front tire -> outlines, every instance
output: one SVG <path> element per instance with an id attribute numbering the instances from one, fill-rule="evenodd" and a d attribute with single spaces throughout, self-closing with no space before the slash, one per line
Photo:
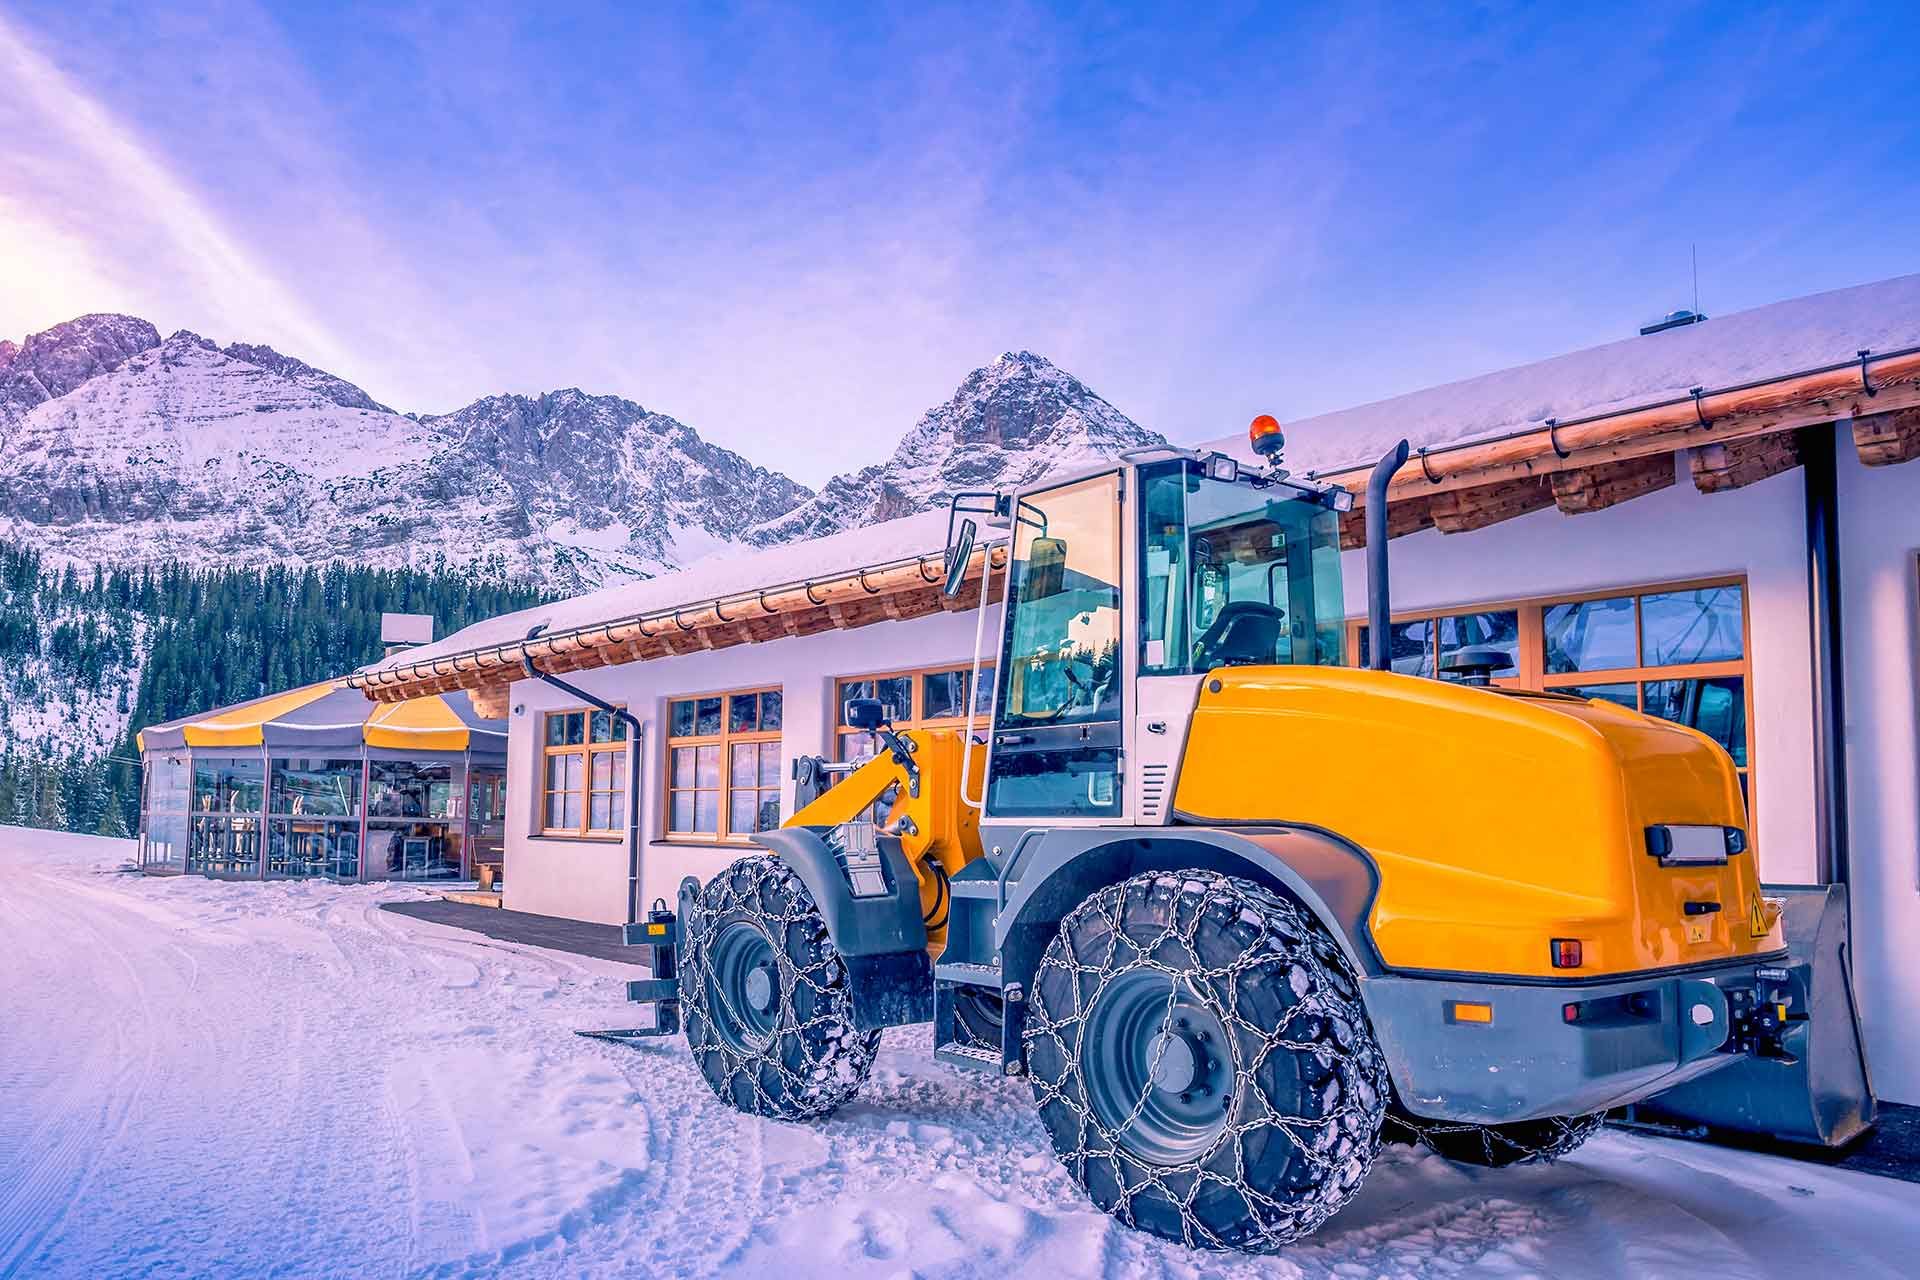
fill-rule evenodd
<path id="1" fill-rule="evenodd" d="M 1503 1168 L 1534 1163 L 1550 1163 L 1574 1151 L 1604 1126 L 1604 1112 L 1491 1125 L 1435 1121 L 1414 1117 L 1396 1108 L 1389 1116 L 1385 1131 L 1386 1140 L 1424 1146 L 1451 1162 L 1487 1168 Z"/>
<path id="2" fill-rule="evenodd" d="M 1065 917 L 1035 976 L 1024 1037 L 1026 1060 L 1040 1113 L 1062 1162 L 1096 1204 L 1129 1225 L 1192 1247 L 1271 1252 L 1316 1230 L 1357 1192 L 1377 1152 L 1388 1084 L 1385 1065 L 1361 1006 L 1356 978 L 1332 937 L 1297 905 L 1249 882 L 1202 871 L 1146 873 L 1096 893 Z"/>
<path id="3" fill-rule="evenodd" d="M 773 855 L 753 855 L 737 860 L 703 887 L 696 907 L 683 923 L 680 986 L 687 1040 L 700 1071 L 719 1098 L 745 1113 L 783 1120 L 807 1120 L 827 1115 L 855 1095 L 870 1073 L 881 1036 L 855 1029 L 847 970 L 803 881 Z"/>

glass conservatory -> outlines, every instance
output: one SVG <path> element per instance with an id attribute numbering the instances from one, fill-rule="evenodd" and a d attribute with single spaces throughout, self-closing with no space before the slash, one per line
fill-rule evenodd
<path id="1" fill-rule="evenodd" d="M 144 771 L 140 842 L 140 864 L 149 874 L 193 874 L 236 879 L 327 877 L 339 880 L 467 880 L 501 857 L 506 723 L 478 717 L 464 691 L 381 705 L 339 682 L 327 682 L 148 728 L 139 735 Z"/>

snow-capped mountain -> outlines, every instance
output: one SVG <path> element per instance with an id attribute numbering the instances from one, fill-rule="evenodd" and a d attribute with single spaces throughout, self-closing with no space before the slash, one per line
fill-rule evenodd
<path id="1" fill-rule="evenodd" d="M 338 559 L 374 567 L 464 565 L 566 592 L 673 571 L 720 549 L 812 537 L 936 506 L 956 489 L 1011 486 L 1160 440 L 1051 362 L 1029 352 L 1009 353 L 967 376 L 951 399 L 927 413 L 884 462 L 835 479 L 819 493 L 705 440 L 685 423 L 625 399 L 566 389 L 535 396 L 493 395 L 441 416 L 398 414 L 350 382 L 261 344 L 217 344 L 185 330 L 162 340 L 152 324 L 130 316 L 89 315 L 0 348 L 0 536 L 76 564 L 323 562 Z"/>
<path id="2" fill-rule="evenodd" d="M 90 317 L 28 339 L 0 371 L 22 412 L 0 420 L 0 535 L 78 563 L 326 561 L 335 558 L 374 566 L 466 564 L 568 590 L 676 569 L 812 496 L 809 489 L 705 441 L 685 424 L 625 400 L 568 390 L 536 397 L 492 396 L 451 414 L 415 418 L 395 413 L 352 384 L 264 346 L 217 345 L 185 330 L 160 342 L 151 325 L 125 317 Z"/>
<path id="3" fill-rule="evenodd" d="M 754 540 L 769 543 L 823 535 L 937 507 L 958 490 L 1006 488 L 1027 484 L 1046 475 L 1109 459 L 1128 449 L 1166 443 L 1161 436 L 1134 423 L 1091 389 L 1041 356 L 1025 351 L 1006 354 L 968 375 L 951 399 L 927 412 L 903 438 L 888 461 L 831 480 L 809 500 L 753 531 Z"/>

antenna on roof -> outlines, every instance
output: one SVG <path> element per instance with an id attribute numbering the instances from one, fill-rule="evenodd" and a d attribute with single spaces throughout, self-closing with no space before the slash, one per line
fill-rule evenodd
<path id="1" fill-rule="evenodd" d="M 1700 312 L 1698 273 L 1697 242 L 1694 242 L 1691 247 L 1693 294 L 1693 310 L 1696 315 Z"/>

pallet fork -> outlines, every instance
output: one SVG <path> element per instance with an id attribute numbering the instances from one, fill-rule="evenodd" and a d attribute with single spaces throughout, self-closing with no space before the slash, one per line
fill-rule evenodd
<path id="1" fill-rule="evenodd" d="M 623 1044 L 636 1044 L 642 1041 L 676 1035 L 681 1031 L 677 954 L 681 933 L 679 920 L 662 899 L 657 899 L 644 921 L 624 925 L 623 937 L 625 944 L 646 949 L 642 960 L 655 976 L 626 982 L 628 1001 L 636 1005 L 641 1021 L 636 1027 L 576 1031 L 577 1035 Z"/>

